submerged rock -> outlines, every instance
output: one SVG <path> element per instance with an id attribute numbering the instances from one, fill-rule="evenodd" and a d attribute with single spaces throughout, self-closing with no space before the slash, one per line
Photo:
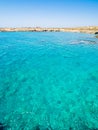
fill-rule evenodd
<path id="1" fill-rule="evenodd" d="M 98 38 L 98 35 L 96 35 L 96 38 Z"/>
<path id="2" fill-rule="evenodd" d="M 51 130 L 53 129 L 49 126 L 47 126 L 37 125 L 35 129 L 36 130 Z"/>
<path id="3" fill-rule="evenodd" d="M 0 130 L 4 130 L 4 127 L 2 123 L 0 123 Z"/>

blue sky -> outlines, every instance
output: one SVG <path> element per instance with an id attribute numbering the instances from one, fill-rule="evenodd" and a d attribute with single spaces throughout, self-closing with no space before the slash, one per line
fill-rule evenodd
<path id="1" fill-rule="evenodd" d="M 44 27 L 68 27 L 85 26 L 90 26 L 97 25 L 98 27 L 98 0 L 0 0 L 0 27 L 33 27 L 37 26 Z"/>

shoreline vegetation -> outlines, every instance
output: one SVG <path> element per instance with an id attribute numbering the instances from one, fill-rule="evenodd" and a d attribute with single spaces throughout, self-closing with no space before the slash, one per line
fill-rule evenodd
<path id="1" fill-rule="evenodd" d="M 82 33 L 86 33 L 97 34 L 98 32 L 98 26 L 90 26 L 86 27 L 81 27 L 67 28 L 48 28 L 34 27 L 23 27 L 9 28 L 2 28 L 4 27 L 0 28 L 0 32 L 73 32 Z"/>

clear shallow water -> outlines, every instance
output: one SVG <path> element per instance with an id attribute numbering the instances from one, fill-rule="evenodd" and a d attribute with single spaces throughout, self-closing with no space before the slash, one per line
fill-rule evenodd
<path id="1" fill-rule="evenodd" d="M 89 34 L 73 33 L 60 33 L 28 32 L 19 32 L 17 33 L 0 33 L 0 122 L 4 124 L 7 130 L 98 130 L 98 39 L 94 38 L 94 36 Z"/>

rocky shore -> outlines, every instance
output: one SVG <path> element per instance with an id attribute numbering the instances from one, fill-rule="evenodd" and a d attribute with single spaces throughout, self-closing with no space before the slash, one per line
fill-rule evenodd
<path id="1" fill-rule="evenodd" d="M 0 32 L 79 32 L 86 33 L 90 33 L 94 34 L 98 32 L 98 26 L 91 26 L 89 27 L 83 27 L 69 28 L 47 28 L 33 27 L 29 27 L 15 28 L 0 28 Z"/>

